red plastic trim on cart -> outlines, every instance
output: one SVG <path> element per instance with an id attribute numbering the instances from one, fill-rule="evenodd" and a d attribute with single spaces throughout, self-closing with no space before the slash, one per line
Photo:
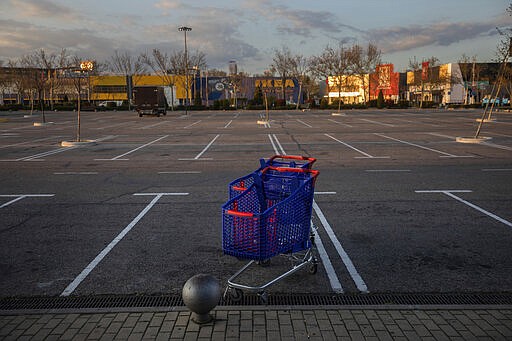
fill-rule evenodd
<path id="1" fill-rule="evenodd" d="M 277 158 L 293 160 L 306 161 L 310 162 L 309 163 L 309 166 L 310 168 L 317 159 L 312 157 L 299 156 L 291 155 L 274 155 L 269 159 L 269 163 L 270 162 Z"/>

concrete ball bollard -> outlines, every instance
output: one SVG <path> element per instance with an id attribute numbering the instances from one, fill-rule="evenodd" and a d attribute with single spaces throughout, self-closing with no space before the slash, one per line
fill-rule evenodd
<path id="1" fill-rule="evenodd" d="M 182 292 L 182 297 L 185 304 L 192 312 L 192 321 L 198 324 L 202 324 L 210 322 L 214 319 L 209 313 L 218 303 L 221 297 L 221 289 L 219 281 L 213 276 L 205 274 L 197 274 L 189 279 L 184 285 Z"/>

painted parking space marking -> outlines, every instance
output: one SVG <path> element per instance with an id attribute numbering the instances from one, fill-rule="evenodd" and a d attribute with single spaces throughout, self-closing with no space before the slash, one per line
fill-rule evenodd
<path id="1" fill-rule="evenodd" d="M 55 172 L 52 174 L 57 175 L 96 175 L 99 173 L 97 172 Z"/>
<path id="2" fill-rule="evenodd" d="M 359 291 L 365 293 L 369 292 L 367 287 L 361 276 L 360 276 L 347 253 L 346 253 L 327 220 L 314 199 L 313 200 L 313 208 L 330 239 L 337 251 L 355 284 Z M 339 283 L 339 280 L 328 257 L 322 259 L 322 262 L 327 262 L 327 264 L 331 264 L 326 267 L 326 271 L 333 271 L 328 274 L 333 291 L 339 291 L 343 289 Z M 276 154 L 287 155 L 286 152 L 275 135 L 273 135 L 276 144 L 272 143 Z M 328 254 L 320 241 L 319 245 L 322 245 L 323 250 L 319 254 L 321 257 Z M 275 147 L 279 145 L 279 150 Z M 319 237 L 319 233 L 315 234 Z"/>
<path id="3" fill-rule="evenodd" d="M 131 124 L 131 122 L 125 122 L 116 124 L 108 126 L 106 126 L 97 128 L 93 128 L 91 129 L 100 130 L 107 129 L 111 128 L 118 127 L 125 125 Z"/>
<path id="4" fill-rule="evenodd" d="M 21 158 L 10 160 L 0 160 L 1 161 L 11 162 L 26 161 L 44 161 L 43 157 L 52 155 L 71 150 L 83 147 L 85 146 L 76 145 L 75 146 L 63 147 L 57 149 L 28 156 Z M 99 142 L 110 139 L 116 137 L 111 135 L 98 139 L 94 140 L 95 142 Z"/>
<path id="5" fill-rule="evenodd" d="M 0 204 L 0 209 L 8 206 L 16 202 L 29 197 L 52 197 L 56 195 L 54 194 L 12 194 L 8 195 L 0 195 L 0 197 L 5 197 L 7 198 L 14 197 L 15 199 L 1 205 Z"/>
<path id="6" fill-rule="evenodd" d="M 233 121 L 234 120 L 230 120 L 223 128 L 225 129 L 229 127 Z"/>
<path id="7" fill-rule="evenodd" d="M 164 121 L 160 122 L 153 124 L 145 126 L 139 129 L 144 129 L 144 130 L 152 128 L 163 124 L 167 123 L 167 121 Z"/>
<path id="8" fill-rule="evenodd" d="M 76 146 L 64 147 L 49 151 L 40 153 L 33 155 L 13 160 L 14 161 L 42 161 L 41 158 L 52 155 L 71 150 L 75 149 L 79 147 L 77 144 Z"/>
<path id="9" fill-rule="evenodd" d="M 157 142 L 163 139 L 168 137 L 170 135 L 165 135 L 152 141 L 136 148 L 129 151 L 123 154 L 117 156 L 110 159 L 96 159 L 94 160 L 101 161 L 107 161 L 126 160 L 130 160 L 123 157 L 141 149 Z"/>
<path id="10" fill-rule="evenodd" d="M 359 120 L 367 122 L 388 127 L 395 127 L 395 125 L 391 124 L 384 123 L 372 120 L 366 119 L 362 119 L 363 118 L 359 119 Z"/>
<path id="11" fill-rule="evenodd" d="M 377 133 L 374 133 L 374 135 L 391 140 L 415 147 L 426 150 L 441 154 L 440 158 L 441 157 L 458 158 L 472 158 L 475 156 L 461 156 L 452 154 L 438 150 L 427 147 L 413 143 L 405 141 L 391 137 L 381 134 Z"/>
<path id="12" fill-rule="evenodd" d="M 453 194 L 454 193 L 468 193 L 473 192 L 470 190 L 416 190 L 415 193 L 441 193 L 450 197 L 482 213 L 512 228 L 512 223 L 482 208 L 467 201 Z"/>
<path id="13" fill-rule="evenodd" d="M 488 142 L 483 142 L 479 144 L 482 145 L 494 148 L 501 149 L 505 150 L 512 151 L 512 147 L 508 146 L 500 145 L 494 143 Z"/>
<path id="14" fill-rule="evenodd" d="M 128 224 L 106 247 L 102 250 L 62 292 L 60 296 L 70 296 L 80 284 L 108 254 L 130 231 L 150 210 L 157 202 L 161 198 L 164 196 L 185 196 L 190 193 L 135 193 L 134 196 L 154 196 L 151 202 Z"/>
<path id="15" fill-rule="evenodd" d="M 498 168 L 500 169 L 496 168 L 498 169 L 482 169 L 482 171 L 487 172 L 507 172 L 512 171 L 512 168 Z"/>
<path id="16" fill-rule="evenodd" d="M 367 172 L 380 173 L 399 172 L 411 172 L 411 170 L 407 169 L 369 169 L 364 171 Z"/>
<path id="17" fill-rule="evenodd" d="M 476 145 L 482 145 L 487 146 L 493 148 L 508 150 L 512 151 L 512 147 L 501 145 L 496 144 L 491 142 L 483 142 Z M 430 135 L 448 138 L 452 140 L 456 140 L 456 137 L 452 136 L 445 135 L 436 133 L 427 133 Z M 501 135 L 507 137 L 512 137 L 512 136 L 505 135 Z M 502 134 L 498 134 L 494 133 L 492 135 L 500 135 Z M 469 157 L 471 156 L 466 156 Z"/>
<path id="18" fill-rule="evenodd" d="M 299 119 L 296 119 L 296 121 L 306 126 L 307 127 L 312 128 L 314 127 L 310 125 Z"/>
<path id="19" fill-rule="evenodd" d="M 201 158 L 201 157 L 215 142 L 221 135 L 219 134 L 214 137 L 202 151 L 193 158 L 181 158 L 177 160 L 186 160 L 190 161 L 199 160 L 212 160 L 212 158 Z"/>
<path id="20" fill-rule="evenodd" d="M 331 119 L 327 119 L 327 120 L 336 124 L 345 126 L 351 128 L 353 128 L 353 126 L 348 124 L 344 123 Z"/>
<path id="21" fill-rule="evenodd" d="M 353 157 L 356 158 L 365 158 L 376 159 L 391 158 L 388 156 L 373 156 L 352 146 L 347 143 L 340 140 L 328 134 L 323 134 L 326 136 L 347 147 L 365 156 L 361 157 Z"/>
<path id="22" fill-rule="evenodd" d="M 324 246 L 320 236 L 316 230 L 317 229 L 313 229 L 314 239 L 317 250 L 320 257 L 323 265 L 328 277 L 332 290 L 337 293 L 344 293 L 344 290 L 339 279 L 336 274 L 335 270 Z M 310 225 L 314 226 L 312 220 Z"/>
<path id="23" fill-rule="evenodd" d="M 63 136 L 53 136 L 51 137 L 50 137 L 39 139 L 28 141 L 12 144 L 8 145 L 0 146 L 0 149 L 17 146 L 32 143 L 39 142 L 48 140 L 55 139 L 62 137 Z"/>
<path id="24" fill-rule="evenodd" d="M 366 284 L 356 269 L 353 263 L 336 236 L 332 228 L 323 214 L 315 200 L 313 200 L 313 208 L 324 228 L 339 255 L 343 262 L 356 286 L 360 292 L 365 293 L 369 292 Z"/>
<path id="25" fill-rule="evenodd" d="M 202 122 L 202 120 L 198 120 L 200 121 L 197 121 L 182 128 L 183 129 L 187 129 L 201 122 Z"/>
<path id="26" fill-rule="evenodd" d="M 269 139 L 273 147 L 274 151 L 276 151 L 276 154 L 280 154 L 278 150 L 280 149 L 282 153 L 282 155 L 286 155 L 284 149 L 281 144 L 277 138 L 278 137 L 274 134 L 268 134 Z"/>
<path id="27" fill-rule="evenodd" d="M 157 173 L 160 174 L 201 174 L 201 171 L 161 171 Z"/>

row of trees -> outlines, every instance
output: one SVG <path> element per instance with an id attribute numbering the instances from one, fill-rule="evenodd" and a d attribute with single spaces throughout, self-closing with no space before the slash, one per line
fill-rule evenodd
<path id="1" fill-rule="evenodd" d="M 288 47 L 284 46 L 280 49 L 275 49 L 272 63 L 263 76 L 276 76 L 281 78 L 284 85 L 286 79 L 294 78 L 298 79 L 300 88 L 299 93 L 305 92 L 308 98 L 318 90 L 317 80 L 331 76 L 338 76 L 350 74 L 356 75 L 364 81 L 364 74 L 371 72 L 380 61 L 381 52 L 376 45 L 370 43 L 365 49 L 358 44 L 348 47 L 341 45 L 337 47 L 327 46 L 321 54 L 308 58 L 300 54 L 293 54 Z M 14 88 L 19 95 L 19 99 L 29 97 L 31 104 L 36 99 L 41 100 L 47 97 L 49 104 L 53 107 L 54 94 L 62 94 L 69 81 L 69 71 L 78 69 L 82 58 L 70 55 L 65 48 L 57 53 L 49 53 L 42 49 L 15 60 L 9 60 L 4 66 L 10 70 L 6 73 L 5 67 L 0 80 L 0 87 L 7 87 Z M 186 75 L 195 74 L 200 70 L 206 70 L 207 66 L 206 56 L 203 52 L 197 51 L 187 54 L 188 61 L 185 61 L 185 55 L 183 51 L 164 52 L 158 49 L 135 56 L 126 51 L 115 51 L 108 61 L 101 62 L 93 59 L 94 67 L 88 74 L 95 75 L 110 73 L 131 77 L 136 85 L 138 75 L 155 74 L 161 77 L 163 83 L 172 86 L 178 81 L 184 81 L 183 77 L 176 78 L 175 75 Z M 228 75 L 225 72 L 213 69 L 208 71 L 210 76 L 229 76 L 231 84 L 236 91 L 241 89 L 243 77 L 248 76 L 244 72 Z M 347 85 L 339 82 L 337 89 L 341 92 Z M 185 70 L 187 64 L 190 70 Z M 283 86 L 283 100 L 285 90 Z"/>

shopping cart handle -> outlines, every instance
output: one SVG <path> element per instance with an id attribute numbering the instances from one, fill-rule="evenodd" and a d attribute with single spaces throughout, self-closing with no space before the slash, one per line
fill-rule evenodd
<path id="1" fill-rule="evenodd" d="M 226 213 L 229 215 L 237 216 L 242 217 L 253 217 L 254 215 L 253 213 L 247 212 L 243 212 L 232 210 L 226 210 Z"/>
<path id="2" fill-rule="evenodd" d="M 270 170 L 281 172 L 286 172 L 305 173 L 310 173 L 313 177 L 317 177 L 319 173 L 319 171 L 318 170 L 304 169 L 300 168 L 280 167 L 276 167 L 268 166 L 262 170 L 262 174 L 266 173 L 269 169 Z"/>
<path id="3" fill-rule="evenodd" d="M 277 158 L 295 160 L 308 161 L 311 163 L 309 164 L 313 164 L 317 159 L 312 157 L 299 156 L 293 155 L 274 155 L 268 160 L 271 161 L 272 161 Z"/>

